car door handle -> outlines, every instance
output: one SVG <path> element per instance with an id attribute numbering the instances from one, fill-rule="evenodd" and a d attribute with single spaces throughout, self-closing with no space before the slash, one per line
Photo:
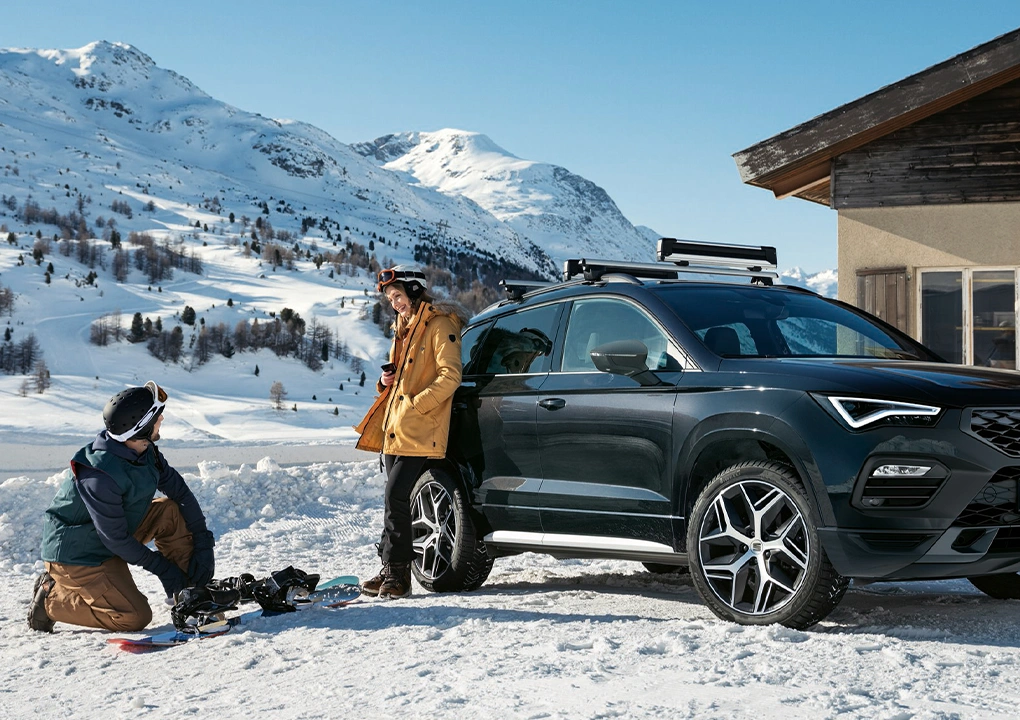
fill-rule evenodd
<path id="1" fill-rule="evenodd" d="M 549 410 L 555 410 L 562 409 L 566 404 L 566 400 L 559 398 L 550 398 L 539 401 L 539 406 Z"/>

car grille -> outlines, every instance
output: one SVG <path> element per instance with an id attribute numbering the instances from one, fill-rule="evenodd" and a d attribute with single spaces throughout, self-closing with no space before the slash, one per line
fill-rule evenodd
<path id="1" fill-rule="evenodd" d="M 1020 552 L 1020 527 L 1007 527 L 999 530 L 988 551 L 990 554 L 1001 553 L 1007 553 L 1011 554 Z"/>
<path id="2" fill-rule="evenodd" d="M 985 442 L 996 448 L 1001 452 L 1012 457 L 1020 457 L 1020 408 L 999 408 L 989 409 L 973 409 L 971 416 L 970 432 Z"/>
<path id="3" fill-rule="evenodd" d="M 920 508 L 927 504 L 945 481 L 946 477 L 927 478 L 897 477 L 893 478 L 881 477 L 869 477 L 862 491 L 862 502 L 867 506 L 873 507 L 878 506 L 886 508 Z"/>
<path id="4" fill-rule="evenodd" d="M 1020 509 L 1018 509 L 1018 480 L 1020 480 L 1020 467 L 1006 467 L 997 472 L 985 486 L 979 491 L 971 502 L 960 515 L 954 525 L 968 527 L 1006 526 L 1020 523 Z"/>
<path id="5" fill-rule="evenodd" d="M 923 543 L 936 536 L 929 533 L 892 533 L 868 532 L 855 535 L 871 550 L 878 553 L 895 553 L 908 552 L 916 549 Z"/>

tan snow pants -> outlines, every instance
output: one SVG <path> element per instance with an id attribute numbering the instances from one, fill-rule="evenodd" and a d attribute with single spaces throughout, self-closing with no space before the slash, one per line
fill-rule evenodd
<path id="1" fill-rule="evenodd" d="M 86 566 L 46 562 L 46 569 L 56 582 L 45 601 L 45 609 L 50 618 L 58 622 L 123 632 L 143 630 L 152 619 L 152 611 L 145 595 L 139 591 L 133 579 L 127 563 L 119 557 L 115 557 L 97 566 Z M 156 498 L 152 503 L 133 536 L 144 545 L 155 540 L 156 549 L 186 572 L 193 549 L 192 537 L 184 522 L 177 504 L 167 498 Z"/>

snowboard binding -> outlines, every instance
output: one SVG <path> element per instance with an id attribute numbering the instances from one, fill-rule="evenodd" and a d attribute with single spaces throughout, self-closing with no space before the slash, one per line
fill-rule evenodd
<path id="1" fill-rule="evenodd" d="M 223 619 L 223 614 L 227 611 L 237 609 L 241 594 L 235 589 L 221 589 L 209 586 L 201 587 L 196 586 L 183 589 L 176 597 L 176 601 L 170 612 L 172 621 L 177 631 L 198 634 L 201 627 Z"/>
<path id="2" fill-rule="evenodd" d="M 291 565 L 262 579 L 258 579 L 248 573 L 213 581 L 203 587 L 187 588 L 177 596 L 177 601 L 171 610 L 174 627 L 183 632 L 198 633 L 200 627 L 221 619 L 224 612 L 237 609 L 239 603 L 257 602 L 264 611 L 270 613 L 284 613 L 296 611 L 296 604 L 315 591 L 319 578 L 319 574 L 309 574 Z"/>
<path id="3" fill-rule="evenodd" d="M 273 573 L 268 577 L 254 583 L 250 588 L 255 601 L 261 606 L 264 611 L 282 613 L 296 611 L 295 601 L 302 599 L 314 592 L 319 579 L 319 574 L 309 574 L 292 566 Z"/>

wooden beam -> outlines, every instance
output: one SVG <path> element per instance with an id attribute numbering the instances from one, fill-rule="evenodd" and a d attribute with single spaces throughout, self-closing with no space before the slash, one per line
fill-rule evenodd
<path id="1" fill-rule="evenodd" d="M 782 199 L 807 191 L 829 181 L 831 168 L 831 161 L 827 159 L 825 161 L 815 164 L 777 180 L 771 187 L 776 199 Z"/>

